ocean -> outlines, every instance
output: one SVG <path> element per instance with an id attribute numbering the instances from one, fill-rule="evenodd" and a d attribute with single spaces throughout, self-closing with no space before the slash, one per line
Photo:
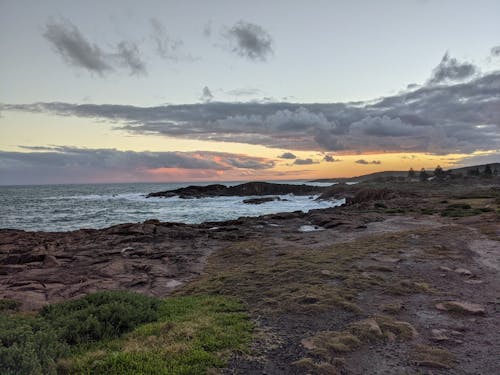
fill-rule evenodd
<path id="1" fill-rule="evenodd" d="M 199 223 L 209 221 L 223 221 L 245 216 L 256 216 L 273 213 L 301 210 L 305 212 L 315 209 L 337 206 L 344 202 L 316 201 L 309 196 L 296 196 L 292 195 L 280 196 L 288 201 L 276 201 L 255 205 L 241 203 L 246 197 L 216 197 L 195 199 L 165 198 L 146 198 L 147 193 L 174 189 L 190 185 L 207 185 L 211 183 L 123 183 L 119 184 L 90 184 L 23 186 L 0 186 L 0 228 L 20 229 L 30 231 L 69 231 L 84 228 L 103 228 L 122 223 L 139 222 L 150 219 L 157 219 L 161 221 L 189 223 Z M 220 182 L 226 185 L 235 185 L 242 182 Z M 280 181 L 280 183 L 304 183 L 295 181 Z"/>

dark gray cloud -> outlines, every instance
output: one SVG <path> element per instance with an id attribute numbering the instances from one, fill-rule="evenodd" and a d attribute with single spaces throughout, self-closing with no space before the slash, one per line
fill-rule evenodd
<path id="1" fill-rule="evenodd" d="M 500 56 L 500 46 L 496 46 L 491 49 L 491 55 L 496 57 Z"/>
<path id="2" fill-rule="evenodd" d="M 278 156 L 278 158 L 285 159 L 296 159 L 296 155 L 292 154 L 294 153 L 288 152 L 283 153 L 282 155 Z"/>
<path id="3" fill-rule="evenodd" d="M 292 164 L 299 165 L 308 165 L 315 164 L 316 162 L 310 158 L 306 158 L 308 159 L 295 159 L 294 163 Z"/>
<path id="4" fill-rule="evenodd" d="M 391 152 L 468 153 L 500 148 L 500 71 L 493 71 L 460 83 L 429 84 L 372 102 L 310 104 L 275 102 L 222 103 L 218 102 L 150 107 L 140 107 L 124 105 L 104 105 L 57 103 L 43 103 L 12 105 L 0 104 L 0 111 L 12 110 L 53 113 L 64 116 L 69 115 L 113 122 L 117 128 L 131 133 L 161 135 L 178 138 L 246 143 L 291 150 L 343 151 L 348 152 L 383 151 Z"/>
<path id="5" fill-rule="evenodd" d="M 69 64 L 78 67 L 83 68 L 101 75 L 108 71 L 114 70 L 110 64 L 109 65 L 107 54 L 101 50 L 101 48 L 95 44 L 90 43 L 81 33 L 76 26 L 67 21 L 58 22 L 52 21 L 47 24 L 43 35 L 52 45 L 57 53 Z"/>
<path id="6" fill-rule="evenodd" d="M 202 89 L 202 94 L 200 98 L 200 100 L 206 103 L 211 101 L 213 98 L 214 97 L 210 89 L 206 86 Z"/>
<path id="7" fill-rule="evenodd" d="M 125 67 L 129 70 L 132 75 L 137 75 L 146 74 L 146 68 L 145 63 L 141 60 L 140 52 L 136 43 L 123 41 L 118 44 L 117 47 L 116 57 L 120 65 Z"/>
<path id="8" fill-rule="evenodd" d="M 437 84 L 448 81 L 460 81 L 471 77 L 479 71 L 476 66 L 470 63 L 464 62 L 460 62 L 455 58 L 450 57 L 447 52 L 443 57 L 439 65 L 434 69 L 431 77 L 429 81 L 430 84 Z"/>
<path id="9" fill-rule="evenodd" d="M 355 163 L 359 164 L 366 165 L 372 164 L 379 165 L 381 164 L 381 161 L 374 160 L 370 161 L 367 161 L 363 159 L 360 159 L 355 161 Z"/>
<path id="10" fill-rule="evenodd" d="M 177 62 L 179 59 L 183 59 L 183 55 L 180 50 L 184 43 L 180 40 L 172 38 L 168 33 L 165 27 L 161 22 L 161 21 L 155 18 L 151 18 L 150 21 L 152 29 L 151 37 L 155 45 L 155 49 L 157 53 L 161 58 Z"/>
<path id="11" fill-rule="evenodd" d="M 65 19 L 59 22 L 51 21 L 46 25 L 43 36 L 51 43 L 55 50 L 63 59 L 67 63 L 73 66 L 85 69 L 91 72 L 101 75 L 115 70 L 120 67 L 128 69 L 131 75 L 137 75 L 146 74 L 146 66 L 142 58 L 138 47 L 136 43 L 129 41 L 123 41 L 118 43 L 113 50 L 104 50 L 97 45 L 90 42 L 84 37 L 76 26 Z"/>
<path id="12" fill-rule="evenodd" d="M 209 170 L 213 171 L 244 170 L 260 170 L 271 169 L 274 165 L 274 161 L 268 159 L 228 153 L 203 151 L 189 152 L 144 152 L 122 151 L 111 149 L 90 149 L 61 146 L 47 147 L 34 146 L 36 147 L 23 147 L 27 152 L 0 151 L 0 172 L 4 180 L 12 183 L 70 181 L 74 180 L 83 181 L 82 176 L 90 177 L 113 175 L 133 177 L 151 178 L 153 171 L 165 168 L 172 168 L 190 170 Z"/>
<path id="13" fill-rule="evenodd" d="M 228 39 L 232 46 L 232 51 L 240 56 L 256 61 L 257 60 L 266 60 L 273 52 L 273 40 L 270 34 L 264 29 L 258 25 L 242 21 L 240 21 L 232 27 L 226 32 L 225 37 Z"/>
<path id="14" fill-rule="evenodd" d="M 342 160 L 338 159 L 335 159 L 333 155 L 325 154 L 323 160 L 326 162 L 339 162 Z"/>

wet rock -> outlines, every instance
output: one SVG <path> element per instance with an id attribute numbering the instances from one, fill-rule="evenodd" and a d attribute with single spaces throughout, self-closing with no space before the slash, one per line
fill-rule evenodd
<path id="1" fill-rule="evenodd" d="M 251 182 L 247 183 L 228 187 L 224 185 L 216 184 L 205 186 L 190 186 L 183 188 L 161 192 L 148 193 L 147 198 L 152 197 L 171 197 L 176 195 L 182 198 L 197 198 L 223 196 L 238 196 L 285 195 L 287 194 L 302 195 L 318 194 L 327 189 L 324 187 L 305 185 L 280 184 L 263 182 Z"/>
<path id="2" fill-rule="evenodd" d="M 281 201 L 281 198 L 279 197 L 266 197 L 264 198 L 255 198 L 247 199 L 243 200 L 243 203 L 246 204 L 250 204 L 257 205 L 269 202 L 276 201 Z"/>

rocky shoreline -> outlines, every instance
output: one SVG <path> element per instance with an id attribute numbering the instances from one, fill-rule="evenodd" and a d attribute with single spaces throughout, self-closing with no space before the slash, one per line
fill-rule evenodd
<path id="1" fill-rule="evenodd" d="M 318 373 L 341 374 L 374 374 L 431 372 L 435 374 L 493 374 L 497 368 L 500 337 L 496 328 L 500 319 L 500 191 L 498 182 L 491 180 L 472 185 L 440 183 L 387 185 L 383 184 L 336 185 L 323 191 L 322 199 L 347 198 L 344 206 L 303 212 L 298 211 L 190 225 L 149 220 L 143 223 L 123 224 L 100 230 L 86 229 L 70 232 L 30 232 L 0 229 L 0 296 L 21 302 L 21 310 L 36 310 L 47 304 L 76 298 L 101 290 L 129 290 L 159 297 L 174 295 L 220 295 L 238 298 L 243 302 L 256 328 L 255 339 L 250 353 L 234 355 L 226 374 L 299 374 Z"/>

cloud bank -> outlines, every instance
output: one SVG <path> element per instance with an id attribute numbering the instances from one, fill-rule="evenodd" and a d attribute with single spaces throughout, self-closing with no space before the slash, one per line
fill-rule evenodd
<path id="1" fill-rule="evenodd" d="M 427 84 L 395 95 L 364 103 L 331 103 L 319 104 L 278 102 L 259 103 L 255 102 L 235 103 L 212 102 L 193 104 L 146 107 L 106 104 L 101 105 L 61 103 L 7 104 L 0 105 L 0 110 L 11 110 L 49 113 L 65 116 L 69 115 L 113 122 L 116 128 L 132 133 L 156 135 L 188 139 L 246 143 L 290 150 L 340 151 L 345 153 L 366 152 L 425 152 L 437 154 L 462 153 L 500 149 L 500 71 L 493 71 L 481 75 L 465 73 L 436 73 L 444 70 L 442 60 Z M 463 66 L 446 56 L 444 66 Z M 449 79 L 470 76 L 466 82 L 456 82 Z"/>
<path id="2" fill-rule="evenodd" d="M 93 149 L 59 146 L 52 147 L 23 147 L 28 152 L 14 152 L 0 151 L 0 172 L 6 181 L 13 183 L 25 183 L 40 182 L 44 183 L 85 181 L 91 178 L 102 176 L 104 180 L 114 177 L 123 180 L 144 181 L 171 171 L 177 173 L 181 170 L 188 170 L 191 177 L 212 177 L 221 171 L 253 171 L 270 169 L 274 167 L 274 161 L 269 159 L 244 155 L 218 152 L 199 151 L 193 152 L 144 152 L 122 151 L 111 149 Z"/>

